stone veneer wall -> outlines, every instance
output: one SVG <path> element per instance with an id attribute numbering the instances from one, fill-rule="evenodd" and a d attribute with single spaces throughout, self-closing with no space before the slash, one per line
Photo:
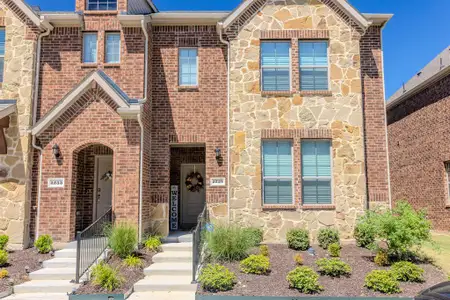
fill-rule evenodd
<path id="1" fill-rule="evenodd" d="M 29 220 L 31 183 L 30 178 L 32 160 L 31 137 L 27 132 L 32 124 L 32 96 L 34 69 L 35 65 L 36 28 L 19 12 L 17 7 L 13 6 L 9 1 L 0 3 L 0 26 L 6 28 L 4 81 L 0 89 L 0 99 L 12 99 L 17 101 L 17 113 L 11 115 L 9 128 L 4 130 L 8 148 L 8 155 L 0 155 L 0 168 L 6 171 L 6 176 L 0 177 L 0 234 L 9 234 L 9 247 L 13 249 L 20 249 L 29 245 Z"/>
<path id="2" fill-rule="evenodd" d="M 356 218 L 363 213 L 366 205 L 366 186 L 363 127 L 363 119 L 360 62 L 360 31 L 343 18 L 341 14 L 326 4 L 315 0 L 283 0 L 281 1 L 269 1 L 247 22 L 240 21 L 235 34 L 228 32 L 231 39 L 231 130 L 230 134 L 231 152 L 231 219 L 243 225 L 261 227 L 264 231 L 266 240 L 273 241 L 284 240 L 287 230 L 294 227 L 308 228 L 314 237 L 320 227 L 335 226 L 340 230 L 342 239 L 351 238 Z M 283 207 L 262 207 L 261 175 L 261 142 L 262 138 L 289 138 L 293 140 L 294 152 L 294 197 L 295 205 Z M 321 207 L 302 207 L 301 196 L 301 167 L 300 140 L 307 137 L 318 138 L 331 138 L 333 149 L 333 205 Z M 260 42 L 262 38 L 292 40 L 292 92 L 287 95 L 265 94 L 260 91 Z M 299 91 L 298 38 L 329 39 L 330 91 L 319 93 L 307 93 Z"/>

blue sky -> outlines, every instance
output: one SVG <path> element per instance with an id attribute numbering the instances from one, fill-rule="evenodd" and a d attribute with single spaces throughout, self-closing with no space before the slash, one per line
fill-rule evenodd
<path id="1" fill-rule="evenodd" d="M 419 0 L 349 0 L 359 11 L 370 13 L 395 13 L 394 17 L 388 24 L 384 31 L 383 37 L 385 60 L 386 97 L 392 95 L 403 83 L 407 81 L 450 44 L 449 23 L 450 0 L 431 0 L 427 1 Z M 162 11 L 173 10 L 232 10 L 242 0 L 154 0 L 155 5 Z M 74 10 L 75 0 L 25 0 L 30 4 L 40 6 L 42 10 Z"/>

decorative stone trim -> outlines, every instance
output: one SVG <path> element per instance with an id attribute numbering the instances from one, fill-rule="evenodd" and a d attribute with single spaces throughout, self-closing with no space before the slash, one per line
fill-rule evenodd
<path id="1" fill-rule="evenodd" d="M 335 210 L 336 208 L 337 207 L 333 204 L 329 204 L 331 205 L 302 205 L 301 208 L 303 210 Z"/>
<path id="2" fill-rule="evenodd" d="M 329 39 L 329 30 L 268 30 L 261 32 L 261 39 L 317 39 Z"/>
<path id="3" fill-rule="evenodd" d="M 264 96 L 285 96 L 289 97 L 293 95 L 295 93 L 292 91 L 261 91 L 261 95 Z"/>
<path id="4" fill-rule="evenodd" d="M 297 208 L 297 206 L 295 205 L 263 205 L 262 208 L 263 211 L 272 210 L 296 210 Z"/>
<path id="5" fill-rule="evenodd" d="M 285 138 L 307 138 L 328 139 L 332 139 L 332 129 L 263 129 L 261 132 L 261 139 L 267 139 L 278 138 L 276 139 Z"/>
<path id="6" fill-rule="evenodd" d="M 171 144 L 184 143 L 205 143 L 207 137 L 203 134 L 177 134 L 179 135 L 174 134 L 170 134 L 169 137 L 169 143 Z"/>
<path id="7" fill-rule="evenodd" d="M 324 90 L 320 91 L 318 90 L 316 91 L 301 91 L 299 92 L 300 96 L 332 96 L 332 91 L 328 90 Z"/>

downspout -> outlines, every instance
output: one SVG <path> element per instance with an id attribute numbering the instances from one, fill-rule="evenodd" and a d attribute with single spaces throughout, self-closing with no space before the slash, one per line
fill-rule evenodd
<path id="1" fill-rule="evenodd" d="M 230 42 L 225 40 L 223 37 L 223 31 L 222 33 L 223 26 L 223 22 L 219 22 L 217 25 L 217 29 L 219 36 L 220 40 L 223 44 L 227 45 L 227 207 L 228 221 L 231 222 L 230 207 L 230 180 L 231 176 L 230 171 L 231 170 L 230 165 L 230 142 L 229 144 L 230 136 L 230 46 Z"/>
<path id="2" fill-rule="evenodd" d="M 144 55 L 144 98 L 138 102 L 141 104 L 141 111 L 137 116 L 141 131 L 140 146 L 140 152 L 139 189 L 139 243 L 143 242 L 142 241 L 142 226 L 143 220 L 142 222 L 143 192 L 143 159 L 144 149 L 143 151 L 144 145 L 144 126 L 142 120 L 142 112 L 144 104 L 147 102 L 148 82 L 148 48 L 149 38 L 146 26 L 147 24 L 144 18 L 141 22 L 141 26 L 144 33 L 145 38 Z"/>

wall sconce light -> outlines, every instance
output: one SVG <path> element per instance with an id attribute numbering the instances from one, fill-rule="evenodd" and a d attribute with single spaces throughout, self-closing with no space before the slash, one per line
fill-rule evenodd
<path id="1" fill-rule="evenodd" d="M 218 146 L 215 150 L 216 156 L 216 160 L 220 160 L 221 156 L 221 150 Z"/>
<path id="2" fill-rule="evenodd" d="M 58 144 L 55 144 L 52 148 L 53 154 L 57 160 L 58 159 L 61 157 L 61 153 L 60 148 Z"/>

